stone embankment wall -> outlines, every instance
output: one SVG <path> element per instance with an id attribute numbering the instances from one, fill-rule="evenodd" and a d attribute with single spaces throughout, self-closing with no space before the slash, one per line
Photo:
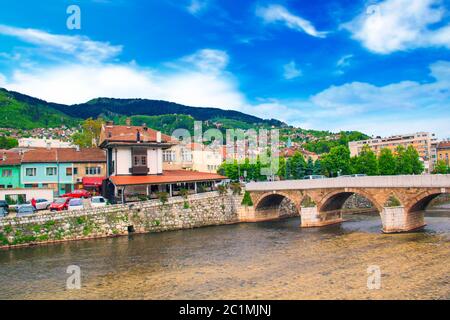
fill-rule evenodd
<path id="1" fill-rule="evenodd" d="M 0 247 L 6 247 L 72 240 L 96 238 L 123 235 L 133 232 L 144 233 L 193 228 L 198 227 L 235 223 L 239 221 L 238 212 L 242 196 L 220 195 L 214 192 L 192 195 L 185 199 L 178 197 L 170 198 L 164 205 L 158 200 L 153 200 L 121 205 L 114 205 L 77 211 L 68 211 L 47 213 L 15 218 L 7 218 L 0 219 Z"/>

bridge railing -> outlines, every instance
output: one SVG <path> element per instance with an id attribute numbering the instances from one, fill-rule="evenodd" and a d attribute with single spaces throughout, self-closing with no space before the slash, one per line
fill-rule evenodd
<path id="1" fill-rule="evenodd" d="M 246 191 L 265 191 L 288 190 L 311 189 L 334 188 L 406 188 L 410 187 L 427 188 L 450 188 L 450 174 L 444 175 L 408 175 L 386 176 L 343 177 L 306 180 L 290 180 L 263 182 L 251 182 L 246 185 Z M 450 192 L 450 190 L 446 190 L 442 192 Z"/>

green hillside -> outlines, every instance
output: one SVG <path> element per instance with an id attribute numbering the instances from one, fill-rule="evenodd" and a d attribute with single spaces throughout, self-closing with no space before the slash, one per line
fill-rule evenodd
<path id="1" fill-rule="evenodd" d="M 8 128 L 27 129 L 40 128 L 59 127 L 63 124 L 70 127 L 78 124 L 80 120 L 67 115 L 51 107 L 44 101 L 37 100 L 33 104 L 18 100 L 6 90 L 0 88 L 0 127 Z"/>

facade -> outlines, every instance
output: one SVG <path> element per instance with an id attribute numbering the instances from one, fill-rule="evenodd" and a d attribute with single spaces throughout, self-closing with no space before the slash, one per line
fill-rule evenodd
<path id="1" fill-rule="evenodd" d="M 145 198 L 156 198 L 158 192 L 167 192 L 170 196 L 178 194 L 181 189 L 185 189 L 192 193 L 207 189 L 212 190 L 215 181 L 219 181 L 226 178 L 217 174 L 196 172 L 185 170 L 165 170 L 163 164 L 163 153 L 176 144 L 171 138 L 145 126 L 118 126 L 108 123 L 102 127 L 100 138 L 100 147 L 106 150 L 107 166 L 107 178 L 103 190 L 103 195 L 113 202 L 124 202 L 138 200 Z M 165 152 L 166 158 L 169 153 Z"/>
<path id="2" fill-rule="evenodd" d="M 358 155 L 366 144 L 378 155 L 383 148 L 387 148 L 394 152 L 399 145 L 401 145 L 406 148 L 411 145 L 418 151 L 420 158 L 424 164 L 426 172 L 431 172 L 433 168 L 433 163 L 435 163 L 436 155 L 436 148 L 435 148 L 437 140 L 434 133 L 421 132 L 411 134 L 397 135 L 384 138 L 379 137 L 366 140 L 349 142 L 349 148 L 352 157 Z"/>
<path id="3" fill-rule="evenodd" d="M 73 191 L 74 189 L 83 187 L 83 179 L 87 176 L 98 177 L 103 180 L 106 169 L 106 157 L 102 150 L 94 148 L 80 149 L 72 148 L 61 148 L 49 149 L 45 148 L 43 149 L 32 149 L 23 153 L 22 158 L 21 172 L 20 176 L 22 185 L 26 188 L 50 188 L 54 190 L 55 194 L 62 194 Z"/>
<path id="4" fill-rule="evenodd" d="M 437 160 L 443 160 L 449 167 L 450 163 L 450 141 L 443 141 L 439 143 L 437 147 Z"/>
<path id="5" fill-rule="evenodd" d="M 6 189 L 17 188 L 21 187 L 20 172 L 21 157 L 19 153 L 11 152 L 5 150 L 1 152 L 0 165 L 0 189 Z"/>
<path id="6" fill-rule="evenodd" d="M 222 148 L 215 148 L 202 145 L 198 143 L 192 143 L 188 145 L 184 145 L 177 143 L 168 149 L 163 151 L 163 170 L 190 170 L 204 172 L 215 173 L 224 160 L 222 150 Z"/>

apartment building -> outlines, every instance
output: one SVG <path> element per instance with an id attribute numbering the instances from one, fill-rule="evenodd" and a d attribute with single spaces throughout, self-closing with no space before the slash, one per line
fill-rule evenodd
<path id="1" fill-rule="evenodd" d="M 431 172 L 436 159 L 436 148 L 437 140 L 434 133 L 424 132 L 417 132 L 417 133 L 398 135 L 396 135 L 384 138 L 379 137 L 366 140 L 349 142 L 349 148 L 352 157 L 358 155 L 366 144 L 378 155 L 380 151 L 384 148 L 390 149 L 394 152 L 399 145 L 401 145 L 406 148 L 411 145 L 418 151 L 420 159 L 423 161 L 426 172 Z"/>

